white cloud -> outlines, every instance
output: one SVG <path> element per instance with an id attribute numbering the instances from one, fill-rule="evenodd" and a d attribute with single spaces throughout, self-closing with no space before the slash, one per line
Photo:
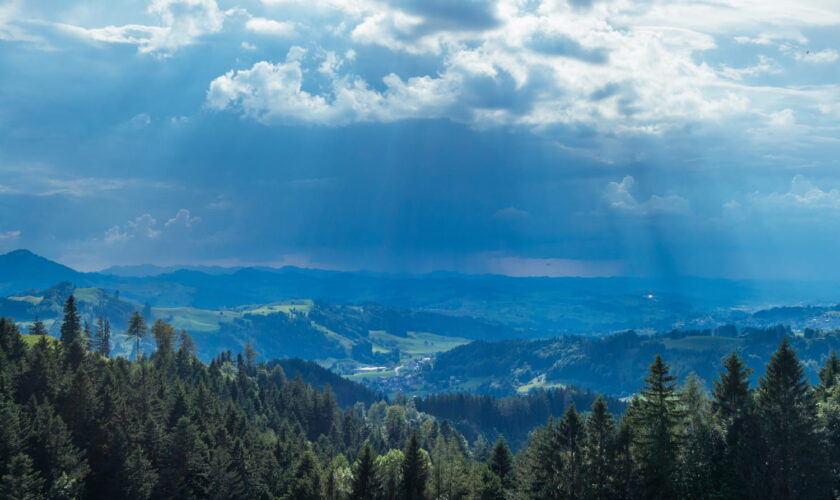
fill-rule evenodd
<path id="1" fill-rule="evenodd" d="M 244 115 L 265 123 L 281 123 L 308 122 L 329 125 L 371 121 L 387 122 L 410 118 L 429 118 L 443 116 L 445 111 L 455 103 L 454 82 L 442 78 L 416 77 L 404 81 L 393 73 L 383 77 L 385 91 L 381 92 L 371 89 L 361 78 L 350 76 L 332 78 L 330 93 L 316 94 L 303 90 L 304 71 L 301 63 L 306 51 L 299 47 L 291 47 L 284 63 L 274 64 L 264 61 L 258 62 L 249 70 L 231 71 L 211 82 L 207 97 L 208 106 L 217 110 L 232 109 L 241 111 Z"/>
<path id="2" fill-rule="evenodd" d="M 742 68 L 733 68 L 728 66 L 724 66 L 720 73 L 725 77 L 740 81 L 745 77 L 752 77 L 764 74 L 778 74 L 783 71 L 782 67 L 773 59 L 763 55 L 759 55 L 759 60 L 757 64 Z"/>
<path id="3" fill-rule="evenodd" d="M 95 195 L 103 192 L 119 190 L 134 182 L 132 180 L 122 179 L 90 178 L 76 178 L 72 179 L 54 178 L 46 178 L 41 180 L 44 186 L 36 189 L 32 194 L 40 196 L 66 195 L 76 197 L 86 197 Z"/>
<path id="4" fill-rule="evenodd" d="M 188 209 L 180 209 L 175 216 L 167 220 L 161 227 L 155 217 L 147 213 L 139 216 L 125 224 L 112 226 L 105 233 L 103 239 L 108 244 L 119 244 L 138 239 L 149 240 L 155 240 L 166 234 L 173 234 L 190 229 L 192 225 L 200 221 L 199 217 L 193 217 Z"/>
<path id="5" fill-rule="evenodd" d="M 0 232 L 0 241 L 5 241 L 18 239 L 21 234 L 21 231 L 17 230 L 13 231 Z"/>
<path id="6" fill-rule="evenodd" d="M 85 28 L 69 24 L 59 23 L 58 26 L 69 33 L 98 42 L 132 44 L 137 45 L 140 52 L 166 56 L 178 49 L 193 43 L 202 36 L 218 32 L 222 30 L 226 13 L 221 11 L 214 0 L 152 0 L 147 11 L 160 20 L 161 25 L 155 26 L 136 24 L 129 24 L 117 26 L 112 25 L 101 28 Z"/>
<path id="7" fill-rule="evenodd" d="M 280 22 L 274 20 L 258 17 L 250 18 L 246 23 L 246 28 L 249 30 L 259 34 L 286 37 L 291 37 L 296 35 L 296 24 L 288 21 Z"/>
<path id="8" fill-rule="evenodd" d="M 200 217 L 192 217 L 190 211 L 182 208 L 177 213 L 175 216 L 167 221 L 164 226 L 166 228 L 172 228 L 182 226 L 180 227 L 191 228 L 193 224 L 200 221 Z"/>
<path id="9" fill-rule="evenodd" d="M 831 63 L 840 59 L 840 55 L 835 49 L 826 49 L 819 51 L 812 51 L 808 50 L 804 54 L 800 51 L 795 53 L 795 58 L 802 61 L 819 64 L 826 63 Z"/>
<path id="10" fill-rule="evenodd" d="M 789 190 L 783 193 L 775 192 L 767 194 L 763 194 L 756 192 L 749 195 L 747 200 L 750 207 L 755 210 L 793 214 L 805 212 L 823 213 L 827 211 L 840 212 L 840 189 L 830 189 L 826 190 L 819 188 L 801 174 L 797 174 L 791 181 Z"/>
<path id="11" fill-rule="evenodd" d="M 157 220 L 149 214 L 144 214 L 123 225 L 117 225 L 113 226 L 107 230 L 104 236 L 104 241 L 109 244 L 122 243 L 135 238 L 141 237 L 143 238 L 154 239 L 161 235 L 161 231 L 155 228 L 157 224 Z"/>
<path id="12" fill-rule="evenodd" d="M 827 25 L 836 17 L 824 3 L 813 0 L 810 9 L 793 9 L 785 16 L 740 0 L 727 5 L 653 1 L 648 7 L 624 0 L 594 3 L 590 9 L 571 8 L 566 2 L 543 2 L 536 8 L 529 2 L 502 0 L 464 7 L 457 22 L 445 14 L 440 2 L 319 0 L 306 3 L 311 14 L 320 10 L 342 13 L 342 28 L 333 32 L 350 45 L 379 45 L 393 51 L 439 57 L 439 70 L 411 78 L 389 75 L 381 86 L 358 77 L 339 55 L 354 49 L 328 50 L 316 69 L 329 80 L 324 84 L 308 71 L 317 66 L 310 61 L 262 61 L 248 68 L 232 70 L 211 82 L 207 103 L 216 110 L 228 109 L 267 124 L 309 123 L 331 125 L 416 118 L 445 118 L 479 127 L 518 125 L 541 131 L 559 127 L 584 128 L 605 139 L 665 134 L 698 123 L 723 121 L 764 123 L 769 114 L 797 106 L 814 106 L 840 94 L 838 87 L 799 87 L 795 99 L 790 89 L 744 84 L 746 77 L 783 73 L 784 68 L 772 58 L 757 53 L 758 63 L 752 66 L 711 68 L 697 54 L 716 48 L 720 34 L 739 30 L 738 40 L 761 40 L 769 44 L 782 40 L 801 40 L 801 35 L 788 25 Z M 275 0 L 268 3 L 278 8 L 303 2 Z M 394 95 L 412 97 L 411 106 L 390 97 Z M 575 139 L 568 139 L 561 146 L 576 149 Z M 668 19 L 670 12 L 686 15 Z"/>
<path id="13" fill-rule="evenodd" d="M 770 114 L 769 117 L 769 122 L 770 126 L 775 127 L 789 127 L 796 124 L 796 119 L 795 112 L 791 109 L 787 108 Z"/>
<path id="14" fill-rule="evenodd" d="M 625 176 L 621 182 L 609 182 L 602 195 L 603 200 L 610 209 L 617 212 L 635 215 L 684 215 L 691 212 L 690 205 L 687 199 L 677 195 L 668 195 L 664 196 L 654 195 L 644 202 L 639 202 L 631 192 L 636 180 L 631 176 Z"/>

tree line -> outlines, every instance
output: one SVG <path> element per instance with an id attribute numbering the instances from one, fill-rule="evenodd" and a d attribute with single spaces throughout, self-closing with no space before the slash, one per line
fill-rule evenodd
<path id="1" fill-rule="evenodd" d="M 532 430 L 521 450 L 514 455 L 501 435 L 492 446 L 482 436 L 469 440 L 448 423 L 418 410 L 414 400 L 381 401 L 342 408 L 328 386 L 319 391 L 298 377 L 290 380 L 278 363 L 258 363 L 251 347 L 239 354 L 223 352 L 206 364 L 197 359 L 191 337 L 159 319 L 149 329 L 142 319 L 132 319 L 134 342 L 151 332 L 157 349 L 147 354 L 136 348 L 132 359 L 109 357 L 104 345 L 106 322 L 86 330 L 68 298 L 59 341 L 44 335 L 28 346 L 13 320 L 0 318 L 0 497 L 25 499 L 152 498 L 419 500 L 754 498 L 758 499 L 837 498 L 840 484 L 840 360 L 832 353 L 819 371 L 820 383 L 811 386 L 787 337 L 782 339 L 754 388 L 750 383 L 750 371 L 735 352 L 724 360 L 710 392 L 695 375 L 679 384 L 666 362 L 657 354 L 649 368 L 645 383 L 621 415 L 612 415 L 603 396 L 582 412 L 572 402 L 561 415 Z"/>

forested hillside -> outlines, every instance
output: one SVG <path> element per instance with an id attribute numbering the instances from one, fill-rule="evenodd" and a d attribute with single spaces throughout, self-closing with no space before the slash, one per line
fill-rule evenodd
<path id="1" fill-rule="evenodd" d="M 343 305 L 300 299 L 278 303 L 250 305 L 218 310 L 206 310 L 187 307 L 154 307 L 147 303 L 129 301 L 118 292 L 95 288 L 80 288 L 67 281 L 43 290 L 31 290 L 0 298 L 0 316 L 12 317 L 27 326 L 40 319 L 50 334 L 58 335 L 61 322 L 63 304 L 70 295 L 74 295 L 82 321 L 92 325 L 99 318 L 108 319 L 112 330 L 112 351 L 122 355 L 131 355 L 134 344 L 126 341 L 125 333 L 133 310 L 138 309 L 149 324 L 160 318 L 179 329 L 189 329 L 200 350 L 200 355 L 207 362 L 216 354 L 228 350 L 238 351 L 250 342 L 263 358 L 299 357 L 331 364 L 338 363 L 352 368 L 361 364 L 398 364 L 402 360 L 431 355 L 465 343 L 470 339 L 500 339 L 517 337 L 528 333 L 508 327 L 470 318 L 381 306 L 376 304 Z M 140 345 L 150 349 L 154 344 L 148 340 Z"/>
<path id="2" fill-rule="evenodd" d="M 787 336 L 782 338 L 755 387 L 750 386 L 750 370 L 735 353 L 724 359 L 709 395 L 695 376 L 678 381 L 665 361 L 656 354 L 640 391 L 622 415 L 613 416 L 605 399 L 599 397 L 590 408 L 577 408 L 572 393 L 554 392 L 555 400 L 539 395 L 519 401 L 447 396 L 414 400 L 359 402 L 343 410 L 329 388 L 319 391 L 302 381 L 306 366 L 297 368 L 301 375 L 290 380 L 279 363 L 257 363 L 249 346 L 242 354 L 223 353 L 206 365 L 196 358 L 191 337 L 160 320 L 150 327 L 156 350 L 135 360 L 109 357 L 107 327 L 84 332 L 73 299 L 68 299 L 58 341 L 37 330 L 25 337 L 10 319 L 0 321 L 0 497 L 33 499 L 108 498 L 190 498 L 379 499 L 754 498 L 758 499 L 831 498 L 840 493 L 840 359 L 832 354 L 819 370 L 819 384 L 811 386 Z M 564 415 L 534 429 L 515 457 L 502 437 L 491 447 L 483 434 L 474 439 L 420 409 L 479 426 L 519 407 L 533 412 L 562 410 Z M 128 329 L 138 340 L 148 332 L 140 314 L 134 313 Z"/>
<path id="3" fill-rule="evenodd" d="M 642 335 L 629 331 L 604 337 L 567 336 L 540 340 L 509 340 L 497 342 L 474 342 L 437 355 L 433 368 L 423 374 L 431 386 L 440 389 L 470 385 L 478 392 L 503 395 L 539 388 L 570 385 L 616 396 L 627 396 L 637 391 L 642 381 L 645 368 L 657 353 L 667 357 L 675 373 L 682 377 L 695 372 L 709 387 L 723 359 L 733 351 L 738 352 L 753 373 L 751 381 L 755 383 L 764 370 L 764 365 L 783 337 L 787 339 L 802 357 L 805 374 L 812 383 L 818 381 L 818 369 L 832 351 L 840 350 L 840 330 L 825 331 L 809 329 L 797 336 L 786 326 L 763 328 L 738 328 L 727 326 L 709 330 L 683 330 L 654 335 Z"/>

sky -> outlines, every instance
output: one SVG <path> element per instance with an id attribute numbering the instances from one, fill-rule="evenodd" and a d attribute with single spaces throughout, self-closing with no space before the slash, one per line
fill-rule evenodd
<path id="1" fill-rule="evenodd" d="M 0 0 L 0 252 L 22 247 L 82 270 L 134 264 L 293 265 L 331 269 L 418 273 L 439 270 L 521 276 L 699 276 L 729 278 L 840 279 L 840 6 L 836 0 L 125 0 Z"/>

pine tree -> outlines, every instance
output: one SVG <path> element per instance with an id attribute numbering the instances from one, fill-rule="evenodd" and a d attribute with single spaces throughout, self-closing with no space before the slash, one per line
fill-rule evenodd
<path id="1" fill-rule="evenodd" d="M 187 354 L 191 355 L 195 355 L 197 352 L 197 350 L 195 342 L 192 338 L 187 332 L 187 331 L 182 329 L 180 333 L 179 340 L 179 350 Z"/>
<path id="2" fill-rule="evenodd" d="M 790 345 L 788 339 L 784 337 L 778 349 L 772 356 L 756 392 L 756 406 L 765 448 L 766 456 L 760 458 L 763 465 L 758 487 L 763 485 L 762 497 L 770 499 L 823 498 L 828 495 L 824 489 L 825 459 L 822 455 L 816 430 L 816 409 L 815 400 L 805 379 L 802 366 Z"/>
<path id="3" fill-rule="evenodd" d="M 79 313 L 78 313 L 74 296 L 70 295 L 66 301 L 64 307 L 64 317 L 60 332 L 60 339 L 65 346 L 69 346 L 78 339 L 81 333 L 81 321 Z"/>
<path id="4" fill-rule="evenodd" d="M 585 439 L 585 429 L 573 402 L 567 409 L 558 427 L 560 441 L 563 447 L 563 471 L 561 479 L 561 485 L 562 497 L 570 499 L 579 498 L 582 492 L 581 479 L 582 458 L 581 447 Z"/>
<path id="5" fill-rule="evenodd" d="M 832 351 L 821 368 L 818 373 L 820 379 L 820 383 L 817 389 L 820 399 L 824 400 L 828 398 L 837 380 L 837 377 L 840 376 L 840 359 L 835 351 Z"/>
<path id="6" fill-rule="evenodd" d="M 835 383 L 832 387 L 828 396 L 819 405 L 819 416 L 820 428 L 827 451 L 828 465 L 830 476 L 833 478 L 831 488 L 833 492 L 834 498 L 840 498 L 840 384 Z"/>
<path id="7" fill-rule="evenodd" d="M 492 450 L 491 455 L 488 461 L 488 466 L 490 470 L 498 476 L 503 487 L 507 489 L 512 487 L 513 477 L 513 456 L 503 436 L 499 436 Z"/>
<path id="8" fill-rule="evenodd" d="M 477 500 L 505 500 L 506 496 L 502 483 L 498 475 L 491 470 L 486 464 L 478 464 L 473 474 L 474 479 L 471 489 L 474 493 L 470 498 Z"/>
<path id="9" fill-rule="evenodd" d="M 47 496 L 54 498 L 74 498 L 80 495 L 84 487 L 84 479 L 90 470 L 83 456 L 83 452 L 73 445 L 71 434 L 53 406 L 47 401 L 38 403 L 33 399 L 28 402 L 28 412 L 31 418 L 28 448 L 29 454 L 33 461 L 35 469 L 42 473 L 48 488 Z"/>
<path id="10" fill-rule="evenodd" d="M 556 499 L 561 498 L 562 486 L 562 479 L 564 472 L 564 446 L 560 438 L 559 425 L 550 417 L 547 424 L 532 431 L 529 437 L 527 446 L 517 457 L 515 464 L 515 474 L 517 486 L 517 495 L 525 498 Z"/>
<path id="11" fill-rule="evenodd" d="M 139 358 L 140 350 L 140 343 L 147 333 L 146 323 L 144 318 L 138 311 L 134 311 L 130 319 L 128 328 L 126 334 L 129 338 L 133 339 L 135 343 L 135 360 Z"/>
<path id="12" fill-rule="evenodd" d="M 371 447 L 370 443 L 366 441 L 355 465 L 355 470 L 350 497 L 351 500 L 375 500 L 379 497 L 381 488 L 379 483 L 378 472 L 376 465 L 376 458 Z"/>
<path id="13" fill-rule="evenodd" d="M 187 416 L 179 418 L 173 430 L 160 480 L 163 496 L 170 498 L 200 498 L 206 496 L 207 492 L 208 472 L 208 448 L 199 435 L 198 429 Z"/>
<path id="14" fill-rule="evenodd" d="M 31 335 L 47 335 L 48 332 L 43 322 L 39 318 L 36 313 L 33 324 L 30 327 L 28 333 Z"/>
<path id="15" fill-rule="evenodd" d="M 35 468 L 32 459 L 28 456 L 22 453 L 14 456 L 10 459 L 7 469 L 0 479 L 0 498 L 22 500 L 40 500 L 45 498 L 43 493 L 44 487 L 44 480 Z"/>
<path id="16" fill-rule="evenodd" d="M 88 349 L 92 349 L 94 342 L 94 336 L 92 330 L 88 321 L 84 321 L 83 330 L 83 336 L 82 336 L 85 345 Z"/>
<path id="17" fill-rule="evenodd" d="M 158 481 L 158 475 L 151 463 L 144 454 L 142 448 L 136 445 L 132 447 L 123 460 L 122 470 L 120 472 L 120 480 L 123 490 L 121 492 L 126 500 L 145 500 L 150 499 Z"/>
<path id="18" fill-rule="evenodd" d="M 110 336 L 111 334 L 109 321 L 104 316 L 100 316 L 97 320 L 94 345 L 90 348 L 105 358 L 110 357 L 111 346 L 110 345 Z"/>
<path id="19" fill-rule="evenodd" d="M 607 410 L 607 405 L 603 396 L 599 396 L 592 405 L 592 412 L 586 420 L 586 439 L 583 447 L 584 491 L 587 498 L 598 500 L 604 500 L 611 497 L 613 493 L 613 446 L 615 427 L 613 416 Z"/>
<path id="20" fill-rule="evenodd" d="M 425 498 L 425 493 L 429 472 L 427 460 L 420 446 L 416 433 L 412 433 L 403 451 L 404 458 L 402 468 L 401 500 L 421 500 Z"/>
<path id="21" fill-rule="evenodd" d="M 631 417 L 637 432 L 635 445 L 640 463 L 644 490 L 646 498 L 657 499 L 668 499 L 676 497 L 675 484 L 675 471 L 679 450 L 679 438 L 677 430 L 681 417 L 679 396 L 676 392 L 675 383 L 676 377 L 669 374 L 669 367 L 658 354 L 649 368 L 649 375 L 645 380 L 646 384 L 640 393 L 639 399 L 638 414 Z"/>
<path id="22" fill-rule="evenodd" d="M 298 500 L 322 500 L 321 475 L 320 468 L 316 459 L 311 451 L 305 451 L 302 456 L 296 468 L 292 482 L 290 494 L 290 498 Z"/>
<path id="23" fill-rule="evenodd" d="M 680 433 L 682 437 L 682 451 L 678 471 L 678 489 L 680 497 L 687 500 L 695 499 L 699 500 L 717 497 L 722 490 L 722 479 L 724 469 L 731 468 L 720 466 L 724 444 L 720 433 L 715 432 L 711 416 L 710 404 L 701 380 L 696 374 L 692 373 L 686 379 L 680 393 L 684 415 Z"/>
<path id="24" fill-rule="evenodd" d="M 155 340 L 157 348 L 157 354 L 160 358 L 165 359 L 169 357 L 173 352 L 176 333 L 175 329 L 168 323 L 161 320 L 156 320 L 151 329 L 152 336 Z"/>
<path id="25" fill-rule="evenodd" d="M 724 475 L 718 478 L 723 495 L 733 497 L 741 497 L 746 495 L 747 486 L 751 480 L 754 458 L 758 444 L 755 419 L 752 409 L 752 396 L 749 386 L 749 377 L 752 371 L 747 368 L 736 352 L 732 352 L 723 362 L 724 370 L 713 384 L 711 410 L 715 421 L 723 440 L 723 450 L 718 460 L 724 463 L 720 465 Z"/>

